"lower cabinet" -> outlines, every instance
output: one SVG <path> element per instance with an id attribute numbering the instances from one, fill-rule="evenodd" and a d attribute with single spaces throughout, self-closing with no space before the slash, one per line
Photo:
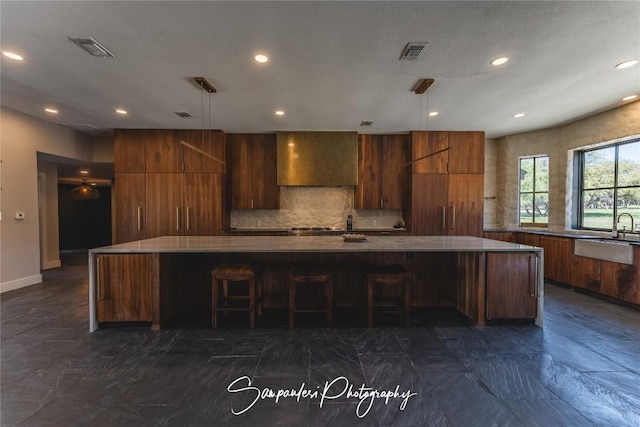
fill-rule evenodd
<path id="1" fill-rule="evenodd" d="M 138 321 L 152 321 L 152 254 L 105 254 L 96 256 L 96 294 L 95 298 L 96 306 L 96 321 L 101 322 Z"/>
<path id="2" fill-rule="evenodd" d="M 537 294 L 536 290 L 537 280 L 536 274 L 537 270 L 537 255 L 530 253 L 487 253 L 486 284 L 486 320 L 497 319 L 522 319 L 535 318 L 537 311 Z"/>

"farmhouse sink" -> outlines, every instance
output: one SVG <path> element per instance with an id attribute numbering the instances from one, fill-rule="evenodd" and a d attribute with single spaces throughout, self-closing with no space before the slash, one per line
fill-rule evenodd
<path id="1" fill-rule="evenodd" d="M 626 264 L 633 265 L 633 254 L 634 246 L 630 242 L 611 239 L 579 239 L 575 241 L 574 254 L 581 256 L 603 260 Z"/>

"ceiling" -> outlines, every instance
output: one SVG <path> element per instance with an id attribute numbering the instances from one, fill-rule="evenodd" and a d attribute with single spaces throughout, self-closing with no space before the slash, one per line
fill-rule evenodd
<path id="1" fill-rule="evenodd" d="M 1 58 L 1 104 L 43 119 L 96 134 L 111 132 L 115 128 L 219 128 L 229 132 L 263 132 L 305 130 L 353 130 L 366 133 L 400 132 L 412 129 L 484 130 L 489 138 L 555 126 L 622 105 L 624 96 L 640 93 L 640 66 L 619 70 L 613 66 L 628 59 L 640 58 L 640 1 L 609 1 L 385 2 L 363 1 L 235 2 L 137 1 L 4 1 L 0 3 L 2 49 L 22 54 L 24 62 Z M 91 36 L 115 54 L 115 58 L 94 58 L 67 38 Z M 417 61 L 398 60 L 407 42 L 429 42 L 428 48 Z M 194 76 L 204 76 L 218 91 L 210 96 L 193 83 Z M 435 78 L 435 83 L 421 96 L 411 91 L 422 78 Z M 489 60 L 505 54 L 510 59 L 504 66 L 491 66 Z M 269 56 L 269 63 L 259 64 L 251 58 L 259 51 Z M 190 111 L 194 119 L 180 119 L 175 111 Z M 60 112 L 51 116 L 42 110 L 50 105 Z M 116 107 L 128 110 L 126 117 L 113 113 Z M 427 117 L 427 111 L 439 111 L 438 117 Z M 373 121 L 371 127 L 360 127 L 361 121 Z M 275 109 L 284 109 L 284 116 L 274 116 Z"/>

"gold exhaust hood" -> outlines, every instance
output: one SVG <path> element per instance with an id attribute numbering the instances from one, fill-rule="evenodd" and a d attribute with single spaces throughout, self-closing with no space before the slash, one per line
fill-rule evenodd
<path id="1" fill-rule="evenodd" d="M 277 132 L 277 184 L 281 186 L 355 186 L 358 182 L 358 145 L 357 132 Z"/>

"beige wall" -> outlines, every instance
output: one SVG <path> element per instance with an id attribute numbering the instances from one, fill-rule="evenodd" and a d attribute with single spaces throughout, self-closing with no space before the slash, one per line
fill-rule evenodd
<path id="1" fill-rule="evenodd" d="M 496 194 L 497 200 L 495 223 L 498 228 L 514 229 L 518 227 L 518 194 L 519 176 L 518 161 L 521 156 L 549 154 L 550 181 L 550 200 L 549 231 L 564 231 L 571 228 L 571 215 L 572 203 L 571 198 L 572 166 L 573 150 L 593 146 L 610 141 L 640 135 L 640 101 L 639 101 L 559 127 L 503 137 L 498 140 L 495 167 L 498 185 Z M 493 220 L 485 218 L 485 225 Z M 490 164 L 487 169 L 491 170 Z M 490 154 L 488 150 L 486 157 Z"/>
<path id="2" fill-rule="evenodd" d="M 29 116 L 7 108 L 2 107 L 0 111 L 0 182 L 2 189 L 0 196 L 0 209 L 3 215 L 0 224 L 0 292 L 41 282 L 40 261 L 37 168 L 37 151 L 87 161 L 93 161 L 92 145 L 85 136 L 73 130 Z M 25 220 L 15 220 L 14 216 L 16 212 L 25 212 Z"/>

